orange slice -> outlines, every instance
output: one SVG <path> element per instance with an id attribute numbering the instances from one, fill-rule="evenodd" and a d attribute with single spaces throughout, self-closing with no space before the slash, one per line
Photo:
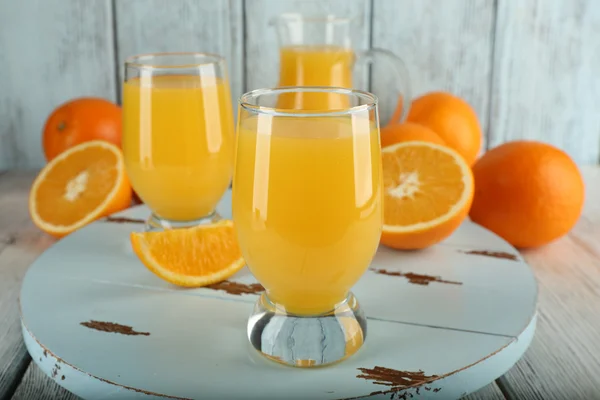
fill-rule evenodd
<path id="1" fill-rule="evenodd" d="M 222 220 L 213 224 L 201 225 L 193 228 L 177 229 L 155 232 L 131 233 L 130 237 L 133 249 L 141 261 L 148 269 L 161 278 L 176 285 L 188 287 L 199 287 L 223 281 L 237 272 L 245 265 L 236 238 L 233 223 L 229 220 Z"/>
<path id="2" fill-rule="evenodd" d="M 449 236 L 461 223 L 466 217 L 472 202 L 474 191 L 473 175 L 470 168 L 461 155 L 454 150 L 437 144 L 420 141 L 409 141 L 396 144 L 382 149 L 382 155 L 384 175 L 384 223 L 381 241 L 384 245 L 399 249 L 421 249 L 435 244 Z"/>
<path id="3" fill-rule="evenodd" d="M 34 224 L 42 230 L 56 237 L 64 236 L 99 218 L 127 208 L 131 202 L 132 190 L 126 174 L 122 153 L 118 147 L 105 141 L 88 141 L 68 149 L 50 161 L 40 172 L 33 183 L 29 197 L 29 211 Z"/>

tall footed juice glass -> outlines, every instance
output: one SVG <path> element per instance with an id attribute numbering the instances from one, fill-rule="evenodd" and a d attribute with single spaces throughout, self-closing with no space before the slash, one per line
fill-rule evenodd
<path id="1" fill-rule="evenodd" d="M 228 78 L 224 59 L 220 56 L 203 53 L 159 53 L 129 57 L 125 64 L 125 81 L 123 87 L 123 150 L 127 172 L 133 188 L 146 205 L 153 211 L 147 223 L 148 231 L 191 226 L 218 219 L 214 208 L 230 184 L 233 171 L 234 153 L 234 132 L 232 108 Z"/>
<path id="2" fill-rule="evenodd" d="M 248 337 L 253 347 L 267 357 L 284 364 L 299 366 L 320 366 L 340 361 L 354 354 L 362 345 L 366 336 L 366 318 L 350 289 L 367 269 L 378 247 L 383 222 L 382 199 L 382 174 L 376 97 L 365 92 L 339 88 L 308 87 L 254 90 L 241 97 L 238 118 L 236 157 L 233 186 L 233 217 L 241 250 L 250 270 L 266 290 L 257 303 L 247 325 Z M 335 110 L 309 110 L 281 107 L 281 96 L 300 94 L 325 94 L 348 106 Z"/>

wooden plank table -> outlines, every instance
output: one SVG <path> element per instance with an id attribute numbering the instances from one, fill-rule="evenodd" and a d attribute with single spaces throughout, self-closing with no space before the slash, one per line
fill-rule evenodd
<path id="1" fill-rule="evenodd" d="M 539 316 L 535 338 L 525 357 L 500 379 L 466 398 L 471 400 L 480 399 L 584 399 L 597 398 L 600 385 L 600 313 L 600 197 L 600 167 L 583 167 L 582 171 L 586 181 L 586 205 L 580 221 L 567 236 L 542 248 L 523 251 L 523 255 L 535 271 L 539 284 Z M 22 342 L 18 309 L 18 295 L 22 279 L 30 263 L 55 241 L 36 229 L 30 220 L 27 209 L 27 197 L 35 172 L 0 172 L 0 399 L 72 399 L 76 398 L 44 375 L 30 359 Z"/>

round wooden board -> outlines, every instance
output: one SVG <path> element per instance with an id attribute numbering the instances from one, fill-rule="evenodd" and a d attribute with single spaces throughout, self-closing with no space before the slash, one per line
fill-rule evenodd
<path id="1" fill-rule="evenodd" d="M 130 250 L 129 232 L 142 229 L 149 209 L 140 206 L 92 224 L 65 238 L 46 251 L 29 269 L 23 283 L 20 298 L 23 334 L 28 351 L 40 368 L 60 385 L 85 399 L 168 398 L 237 399 L 272 399 L 423 398 L 454 399 L 481 388 L 506 372 L 524 353 L 534 335 L 537 288 L 533 273 L 516 250 L 494 234 L 467 220 L 448 240 L 427 250 L 416 252 L 401 252 L 381 247 L 370 268 L 353 289 L 368 318 L 368 335 L 364 346 L 355 356 L 334 366 L 314 369 L 300 369 L 282 366 L 260 356 L 249 345 L 246 336 L 246 323 L 257 297 L 255 293 L 235 294 L 236 290 L 256 291 L 256 282 L 246 268 L 231 279 L 232 283 L 209 288 L 181 289 L 162 281 L 146 269 Z M 227 219 L 231 214 L 231 195 L 229 191 L 219 205 L 219 212 Z"/>

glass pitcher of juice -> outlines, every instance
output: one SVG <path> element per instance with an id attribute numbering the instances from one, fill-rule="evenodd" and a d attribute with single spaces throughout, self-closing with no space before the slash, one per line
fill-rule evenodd
<path id="1" fill-rule="evenodd" d="M 386 67 L 395 78 L 396 87 L 389 89 L 394 91 L 400 103 L 396 106 L 397 114 L 394 118 L 399 122 L 405 118 L 411 99 L 408 73 L 403 61 L 396 55 L 386 50 L 374 48 L 364 51 L 353 48 L 351 37 L 353 26 L 353 19 L 331 15 L 319 16 L 307 16 L 295 13 L 285 13 L 274 18 L 270 23 L 276 30 L 279 43 L 280 66 L 278 86 L 317 86 L 351 88 L 368 90 L 367 84 L 370 66 L 380 64 Z M 281 95 L 277 106 L 286 109 L 322 110 L 343 109 L 347 108 L 348 97 L 334 92 L 297 92 Z"/>

